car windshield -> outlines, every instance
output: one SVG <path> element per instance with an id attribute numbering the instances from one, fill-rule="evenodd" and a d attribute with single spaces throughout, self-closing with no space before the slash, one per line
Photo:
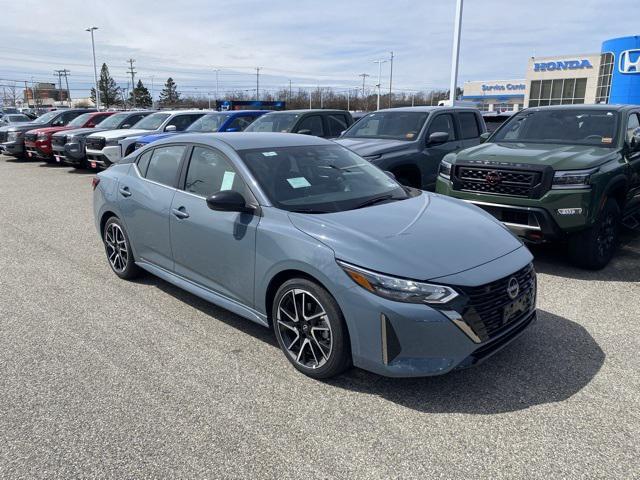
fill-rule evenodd
<path id="1" fill-rule="evenodd" d="M 514 116 L 497 131 L 492 138 L 491 142 L 530 142 L 548 144 L 595 145 L 602 147 L 612 147 L 616 146 L 617 114 L 614 110 L 588 109 L 572 109 L 552 109 L 526 110 Z"/>
<path id="2" fill-rule="evenodd" d="M 375 204 L 381 202 L 405 199 L 409 196 L 402 186 L 378 168 L 347 149 L 338 145 L 321 145 L 243 150 L 238 152 L 265 192 L 274 205 L 285 210 L 306 213 L 328 213 L 344 211 Z"/>
<path id="3" fill-rule="evenodd" d="M 202 117 L 197 120 L 190 126 L 185 131 L 192 132 L 199 132 L 204 133 L 213 132 L 217 132 L 223 123 L 229 118 L 230 114 L 219 113 L 209 114 Z"/>
<path id="4" fill-rule="evenodd" d="M 171 114 L 167 113 L 154 113 L 142 119 L 130 128 L 136 129 L 149 130 L 157 130 L 163 123 Z"/>
<path id="5" fill-rule="evenodd" d="M 28 117 L 25 115 L 7 115 L 9 122 L 26 122 L 30 121 L 29 117 Z"/>
<path id="6" fill-rule="evenodd" d="M 67 124 L 68 127 L 81 127 L 90 119 L 93 114 L 91 113 L 87 113 L 80 115 Z"/>
<path id="7" fill-rule="evenodd" d="M 101 128 L 113 129 L 117 129 L 121 123 L 129 117 L 130 113 L 117 113 L 119 114 L 114 114 L 105 118 L 100 124 Z"/>
<path id="8" fill-rule="evenodd" d="M 298 119 L 300 118 L 301 114 L 287 113 L 271 113 L 262 116 L 257 119 L 243 131 L 248 132 L 278 132 L 285 133 L 290 132 Z"/>
<path id="9" fill-rule="evenodd" d="M 409 141 L 416 140 L 428 116 L 428 112 L 420 112 L 386 111 L 384 112 L 375 112 L 366 116 L 361 119 L 342 136 L 345 138 L 373 138 L 403 140 Z"/>
<path id="10" fill-rule="evenodd" d="M 43 124 L 48 123 L 53 119 L 62 113 L 59 111 L 50 111 L 37 118 L 34 122 L 34 123 Z"/>

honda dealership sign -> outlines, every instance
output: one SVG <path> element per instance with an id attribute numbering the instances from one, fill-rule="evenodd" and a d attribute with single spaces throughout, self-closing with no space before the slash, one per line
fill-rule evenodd
<path id="1" fill-rule="evenodd" d="M 640 104 L 640 36 L 629 36 L 608 40 L 602 43 L 602 53 L 608 53 L 613 55 L 613 65 L 609 103 L 614 104 L 630 103 L 633 104 Z"/>

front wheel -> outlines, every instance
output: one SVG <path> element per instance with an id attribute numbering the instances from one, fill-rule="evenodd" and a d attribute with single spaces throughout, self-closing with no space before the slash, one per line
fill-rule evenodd
<path id="1" fill-rule="evenodd" d="M 103 240 L 108 261 L 114 273 L 123 279 L 132 279 L 136 277 L 140 274 L 140 269 L 135 263 L 129 240 L 123 225 L 117 217 L 112 217 L 106 222 L 103 233 Z"/>
<path id="2" fill-rule="evenodd" d="M 604 268 L 609 262 L 613 256 L 618 245 L 618 235 L 620 220 L 620 209 L 617 202 L 612 199 L 608 199 L 603 208 L 595 224 L 590 228 L 573 235 L 569 240 L 569 255 L 572 262 L 576 265 L 583 268 L 595 270 Z"/>
<path id="3" fill-rule="evenodd" d="M 322 287 L 316 283 L 305 279 L 293 279 L 284 283 L 278 290 L 274 299 L 272 312 L 273 326 L 277 340 L 284 354 L 294 367 L 306 375 L 318 379 L 329 378 L 339 374 L 350 366 L 351 358 L 347 331 L 343 316 L 335 299 Z"/>

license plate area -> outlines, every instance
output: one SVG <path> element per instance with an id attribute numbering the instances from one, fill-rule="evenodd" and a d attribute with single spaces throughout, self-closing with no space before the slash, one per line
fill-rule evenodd
<path id="1" fill-rule="evenodd" d="M 534 289 L 530 289 L 529 291 L 507 305 L 503 308 L 503 325 L 505 325 L 531 310 L 534 299 Z"/>

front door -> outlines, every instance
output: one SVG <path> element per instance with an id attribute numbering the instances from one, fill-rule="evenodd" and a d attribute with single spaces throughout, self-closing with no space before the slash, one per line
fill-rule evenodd
<path id="1" fill-rule="evenodd" d="M 126 227 L 135 251 L 137 260 L 146 261 L 167 270 L 173 270 L 173 264 L 169 228 L 170 207 L 175 194 L 180 163 L 186 149 L 185 145 L 174 145 L 165 147 L 158 147 L 140 156 L 136 164 L 132 165 L 128 176 L 119 182 L 117 195 L 120 199 L 120 207 L 127 221 Z"/>
<path id="2" fill-rule="evenodd" d="M 423 158 L 421 162 L 422 179 L 423 189 L 432 190 L 434 189 L 439 166 L 442 159 L 446 154 L 459 150 L 460 144 L 456 130 L 453 114 L 449 113 L 437 113 L 431 120 L 425 136 L 425 147 L 423 151 Z M 430 135 L 437 132 L 444 132 L 449 134 L 447 141 L 441 143 L 433 144 L 429 143 L 429 139 Z"/>
<path id="3" fill-rule="evenodd" d="M 200 285 L 246 305 L 253 305 L 256 229 L 260 217 L 245 213 L 214 211 L 207 207 L 206 198 L 216 192 L 226 190 L 237 190 L 249 201 L 252 197 L 246 185 L 231 163 L 220 151 L 207 147 L 195 146 L 192 151 L 183 187 L 176 192 L 171 208 L 170 230 L 176 273 Z"/>

